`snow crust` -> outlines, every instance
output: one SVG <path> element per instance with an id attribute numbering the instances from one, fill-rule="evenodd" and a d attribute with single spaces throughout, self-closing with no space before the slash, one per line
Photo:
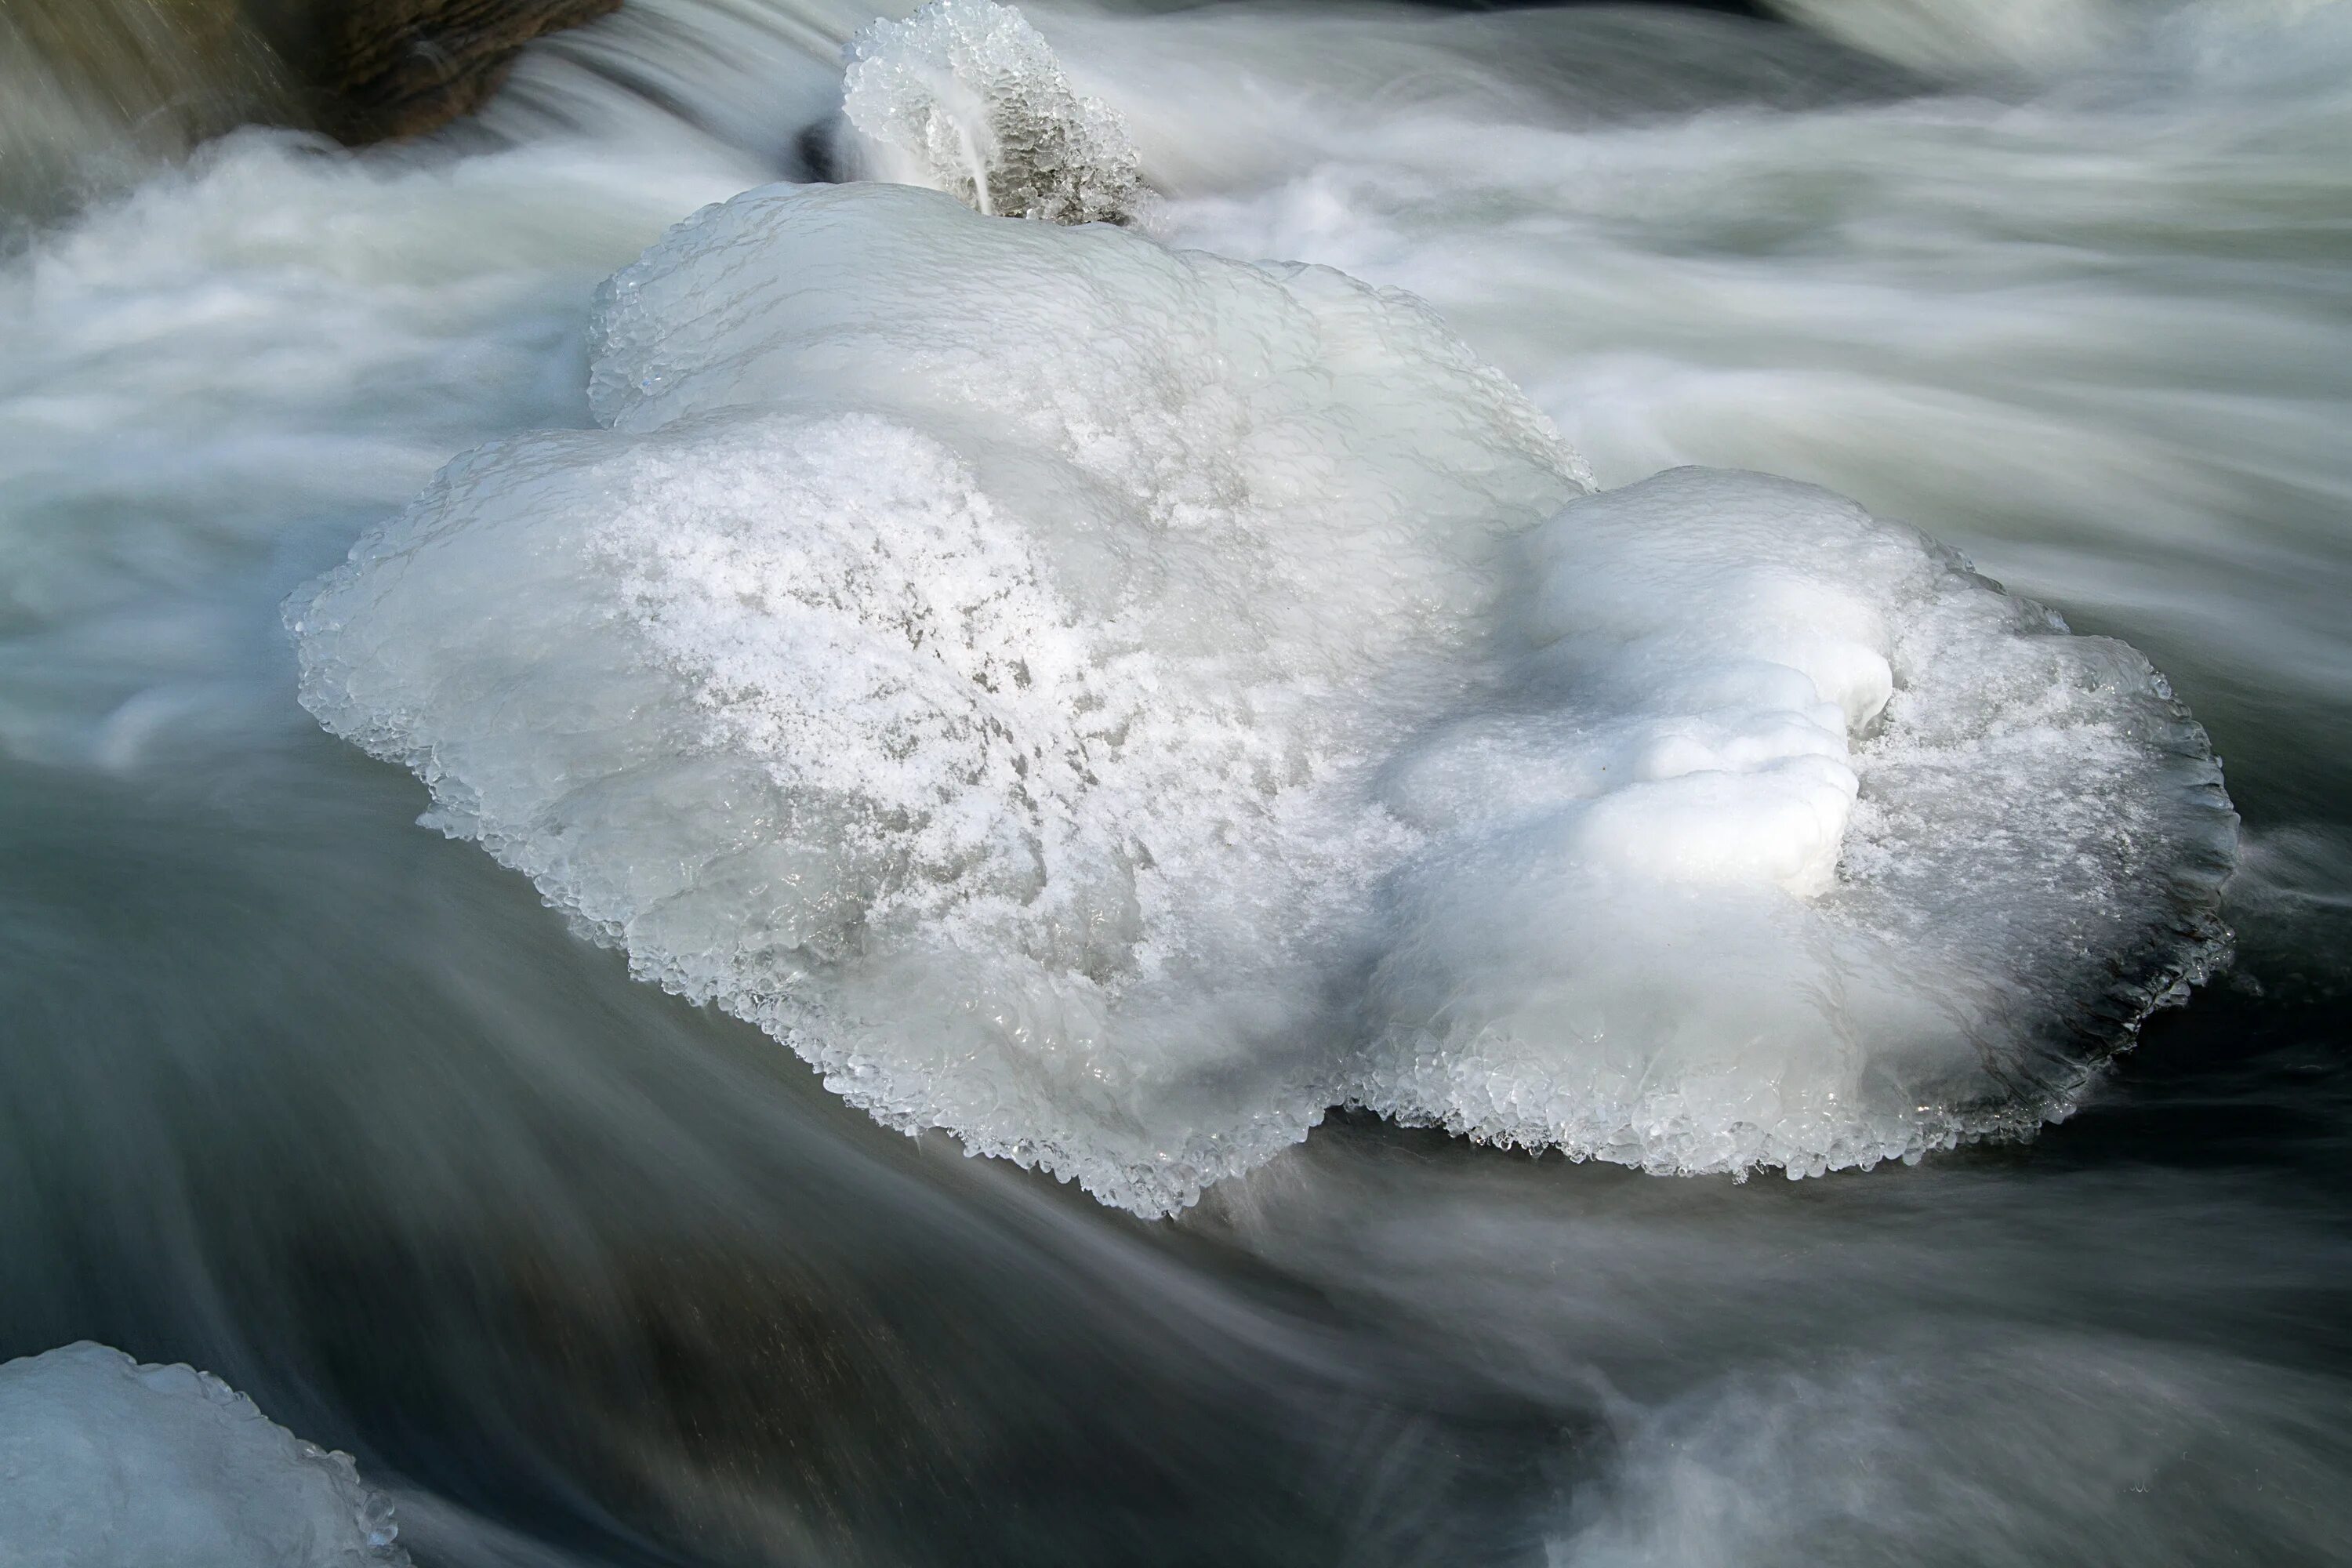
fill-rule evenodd
<path id="1" fill-rule="evenodd" d="M 18 1568 L 408 1568 L 388 1500 L 361 1481 L 349 1455 L 323 1451 L 268 1421 L 251 1401 L 213 1375 L 182 1365 L 146 1365 L 116 1350 L 86 1342 L 0 1365 L 0 1561 Z"/>
<path id="2" fill-rule="evenodd" d="M 984 214 L 1071 224 L 1134 222 L 1145 201 L 1139 156 L 1122 117 L 1108 103 L 1076 93 L 1046 42 L 1018 10 L 986 0 L 937 0 L 904 20 L 877 19 L 847 46 L 843 113 L 857 137 L 863 163 L 877 178 L 944 191 Z"/>
<path id="3" fill-rule="evenodd" d="M 923 189 L 854 185 L 756 191 L 692 218 L 607 286 L 594 335 L 591 397 L 604 431 L 526 436 L 469 455 L 292 605 L 305 701 L 329 728 L 425 779 L 440 829 L 478 840 L 646 978 L 758 1023 L 882 1121 L 1045 1168 L 1139 1215 L 1165 1214 L 1297 1140 L 1335 1103 L 1507 1144 L 1687 1173 L 1864 1166 L 2062 1115 L 2096 1058 L 2221 951 L 2213 908 L 2235 828 L 2202 736 L 2141 658 L 2002 594 L 1928 540 L 1815 489 L 1753 474 L 1682 470 L 1599 497 L 1543 417 L 1413 300 L 1323 270 L 1170 251 L 1130 231 L 994 220 Z"/>

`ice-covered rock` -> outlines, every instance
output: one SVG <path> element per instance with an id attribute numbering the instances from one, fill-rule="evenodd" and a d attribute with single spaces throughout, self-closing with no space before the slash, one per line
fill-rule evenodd
<path id="1" fill-rule="evenodd" d="M 1507 1144 L 1607 1158 L 1664 1173 L 1780 1167 L 1793 1175 L 1916 1157 L 1973 1134 L 2025 1131 L 2070 1106 L 2095 1058 L 2221 951 L 2216 906 L 2236 828 L 2203 735 L 2142 658 L 2114 640 L 2074 636 L 2048 611 L 2006 595 L 1935 542 L 1817 488 L 1759 474 L 1685 468 L 1571 504 L 1528 538 L 1482 693 L 1399 752 L 1382 796 L 1430 842 L 1384 889 L 1385 932 L 1350 1099 L 1391 1115 Z"/>
<path id="2" fill-rule="evenodd" d="M 273 1424 L 247 1399 L 217 1378 L 184 1365 L 144 1365 L 118 1351 L 86 1342 L 0 1365 L 0 1563 L 20 1568 L 407 1568 L 388 1500 L 361 1481 L 349 1455 L 326 1452 Z"/>
<path id="3" fill-rule="evenodd" d="M 690 219 L 608 288 L 590 389 L 604 431 L 528 436 L 470 455 L 290 608 L 307 702 L 330 728 L 425 779 L 443 830 L 478 840 L 646 978 L 759 1023 L 889 1126 L 937 1128 L 1151 1215 L 1268 1157 L 1342 1101 L 1489 1140 L 1687 1173 L 1861 1166 L 2062 1113 L 2094 1058 L 2218 951 L 2215 896 L 2234 826 L 2202 737 L 2139 656 L 2001 594 L 1935 544 L 1822 491 L 1757 475 L 1683 471 L 1598 498 L 1541 416 L 1413 300 L 1319 270 L 1170 251 L 1130 231 L 992 220 L 930 191 L 856 185 L 757 191 Z"/>
<path id="4" fill-rule="evenodd" d="M 1507 541 L 1583 488 L 1549 425 L 1414 302 L 1331 273 L 1172 252 L 1130 231 L 987 219 L 931 191 L 861 184 L 758 192 L 702 214 L 613 283 L 600 323 L 592 397 L 612 432 L 529 437 L 477 453 L 296 608 L 306 701 L 337 731 L 415 767 L 436 786 L 437 824 L 479 840 L 658 982 L 761 1022 L 820 1066 L 835 1089 L 897 1127 L 947 1126 L 975 1149 L 1047 1165 L 1112 1201 L 1156 1212 L 1299 1138 L 1325 1107 L 1345 1026 L 1324 988 L 1360 959 L 1370 886 L 1412 838 L 1363 783 L 1477 635 Z"/>

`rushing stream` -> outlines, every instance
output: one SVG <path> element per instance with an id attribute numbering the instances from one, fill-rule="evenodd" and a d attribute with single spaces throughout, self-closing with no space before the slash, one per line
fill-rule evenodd
<path id="1" fill-rule="evenodd" d="M 1169 14 L 1024 6 L 979 75 L 851 0 L 635 0 L 533 47 L 488 112 L 429 140 L 352 153 L 284 130 L 161 147 L 63 76 L 1 100 L 0 276 L 0 1362 L 84 1339 L 213 1371 L 394 1494 L 404 1544 L 424 1566 L 650 1563 L 2293 1564 L 2352 1559 L 2352 5 L 2257 0 L 1801 0 L 1781 19 L 1653 5 L 1454 13 L 1233 5 Z M 916 134 L 974 80 L 1002 148 Z M 0 87 L 39 68 L 0 28 Z"/>

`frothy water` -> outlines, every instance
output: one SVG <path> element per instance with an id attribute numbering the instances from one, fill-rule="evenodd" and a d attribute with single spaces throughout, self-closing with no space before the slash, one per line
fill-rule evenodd
<path id="1" fill-rule="evenodd" d="M 0 16 L 0 251 L 13 250 L 39 225 L 69 211 L 76 201 L 132 184 L 159 159 L 185 153 L 197 141 L 229 131 L 247 118 L 284 110 L 293 96 L 283 71 L 236 0 L 19 0 Z"/>
<path id="2" fill-rule="evenodd" d="M 2347 340 L 2346 21 L 2330 9 L 2176 8 L 2032 59 L 1982 27 L 1984 58 L 1679 13 L 1029 15 L 1045 44 L 974 7 L 896 33 L 860 9 L 653 0 L 537 48 L 491 114 L 434 142 L 356 156 L 247 132 L 38 230 L 0 277 L 12 353 L 0 376 L 0 1352 L 101 1338 L 148 1362 L 194 1361 L 392 1484 L 418 1562 L 887 1561 L 2198 1562 L 2324 1559 L 2344 1524 L 2342 939 L 2347 927 Z M 1156 1225 L 845 1105 L 776 1041 L 644 980 L 772 1028 L 855 1105 L 1075 1179 Z M 2095 1063 L 2216 958 L 2226 917 L 2241 959 L 2102 1077 Z M 1863 1164 L 1927 1159 L 1796 1184 L 1643 1173 Z M 863 167 L 946 194 L 858 185 L 740 192 Z M 1145 233 L 982 216 L 952 199 L 1042 216 L 1140 216 Z M 2074 1110 L 2032 1144 L 1932 1152 Z M 433 787 L 320 734 L 295 697 Z M 1601 1160 L 1518 1159 L 1444 1132 Z"/>

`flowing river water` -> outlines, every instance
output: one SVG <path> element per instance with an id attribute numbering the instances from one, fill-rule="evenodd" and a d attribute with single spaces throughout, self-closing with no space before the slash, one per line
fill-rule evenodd
<path id="1" fill-rule="evenodd" d="M 1138 1218 L 1037 1172 L 878 1124 L 757 1027 L 649 984 L 479 847 L 419 827 L 426 787 L 320 728 L 283 608 L 465 450 L 526 430 L 593 430 L 588 341 L 599 286 L 698 208 L 761 184 L 836 178 L 844 44 L 871 16 L 845 0 L 633 0 L 615 16 L 535 45 L 488 112 L 428 140 L 352 154 L 293 132 L 245 129 L 183 152 L 132 134 L 63 78 L 0 103 L 8 146 L 45 148 L 0 236 L 0 1361 L 84 1337 L 213 1370 L 394 1491 L 419 1563 L 2284 1563 L 2344 1561 L 2352 1523 L 2352 6 L 1804 3 L 1791 21 L 1694 10 L 1027 9 L 1077 87 L 1125 115 L 1165 243 L 1321 265 L 1417 296 L 1532 401 L 1608 490 L 1681 463 L 1753 468 L 1826 486 L 1964 552 L 1981 574 L 2146 655 L 2210 737 L 2243 831 L 2221 907 L 2236 955 L 2026 1141 L 1990 1141 L 1807 1179 L 1669 1174 L 1503 1150 L 1348 1110 L 1166 1219 Z M 1753 954 L 1685 951 L 1652 969 L 1695 988 Z M 486 620 L 530 614 L 528 581 L 479 584 Z"/>

